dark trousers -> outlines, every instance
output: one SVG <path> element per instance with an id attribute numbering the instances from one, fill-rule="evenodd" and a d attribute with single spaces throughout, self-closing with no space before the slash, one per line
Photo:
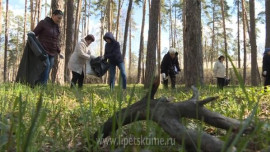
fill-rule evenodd
<path id="1" fill-rule="evenodd" d="M 176 77 L 176 75 L 172 73 L 169 73 L 169 74 L 171 81 L 171 85 L 172 89 L 175 89 Z M 168 86 L 168 78 L 167 80 L 163 80 L 164 89 L 165 87 L 167 90 Z"/>
<path id="2" fill-rule="evenodd" d="M 72 71 L 72 77 L 71 84 L 71 88 L 75 86 L 76 86 L 76 85 L 78 81 L 78 87 L 81 88 L 82 88 L 83 84 L 84 77 L 84 73 L 82 71 L 82 74 L 80 74 L 76 72 Z"/>
<path id="3" fill-rule="evenodd" d="M 265 84 L 264 82 L 265 89 L 265 93 L 267 89 L 267 85 L 269 88 L 270 84 L 270 76 L 266 76 L 265 79 Z"/>
<path id="4" fill-rule="evenodd" d="M 225 78 L 217 78 L 217 86 L 219 89 L 223 89 L 223 88 L 225 85 Z"/>

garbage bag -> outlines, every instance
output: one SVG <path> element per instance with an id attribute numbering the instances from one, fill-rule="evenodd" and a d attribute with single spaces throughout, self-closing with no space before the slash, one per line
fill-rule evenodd
<path id="1" fill-rule="evenodd" d="M 101 77 L 106 73 L 109 68 L 109 63 L 106 61 L 101 59 L 103 58 L 99 57 L 96 57 L 98 58 L 92 59 L 90 60 L 90 64 L 92 69 L 96 74 L 96 76 Z"/>

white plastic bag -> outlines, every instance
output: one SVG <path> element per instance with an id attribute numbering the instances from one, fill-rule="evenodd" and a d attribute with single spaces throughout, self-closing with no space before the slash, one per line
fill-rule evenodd
<path id="1" fill-rule="evenodd" d="M 91 59 L 94 59 L 92 58 L 96 58 L 95 57 L 91 55 L 91 58 L 90 60 L 86 62 L 86 74 L 88 75 L 92 75 L 96 76 L 96 74 L 93 70 L 90 64 Z"/>

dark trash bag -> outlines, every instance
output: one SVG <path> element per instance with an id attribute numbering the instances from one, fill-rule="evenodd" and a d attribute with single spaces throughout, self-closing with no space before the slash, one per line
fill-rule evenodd
<path id="1" fill-rule="evenodd" d="M 41 73 L 44 71 L 47 65 L 46 64 L 46 60 L 48 56 L 44 49 L 33 33 L 28 33 L 28 37 L 26 46 L 25 46 L 23 55 L 21 60 L 20 63 L 16 79 L 16 82 L 27 84 L 31 86 L 32 87 L 34 87 L 40 78 Z"/>
<path id="2" fill-rule="evenodd" d="M 224 85 L 227 86 L 228 86 L 230 82 L 230 79 L 225 77 L 224 80 L 225 78 Z"/>
<path id="3" fill-rule="evenodd" d="M 91 59 L 90 64 L 93 71 L 95 72 L 98 77 L 102 77 L 107 71 L 109 68 L 109 63 L 106 61 L 101 59 L 103 58 L 100 57 L 98 57 L 94 59 Z"/>

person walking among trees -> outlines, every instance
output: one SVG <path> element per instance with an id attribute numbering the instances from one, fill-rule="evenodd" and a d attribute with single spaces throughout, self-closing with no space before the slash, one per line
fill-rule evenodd
<path id="1" fill-rule="evenodd" d="M 172 89 L 175 89 L 176 78 L 176 74 L 178 74 L 181 70 L 179 66 L 178 57 L 178 53 L 175 48 L 170 48 L 168 52 L 163 58 L 161 64 L 161 73 L 163 80 L 163 84 L 166 89 L 168 88 L 168 77 L 170 77 L 171 81 L 171 85 Z"/>
<path id="2" fill-rule="evenodd" d="M 270 86 L 270 48 L 266 48 L 264 53 L 263 62 L 263 75 L 265 78 L 265 84 L 264 82 L 265 89 L 265 93 L 267 90 L 267 86 Z"/>
<path id="3" fill-rule="evenodd" d="M 89 61 L 91 57 L 91 53 L 90 50 L 87 50 L 88 46 L 93 42 L 95 41 L 95 37 L 92 35 L 90 34 L 85 37 L 86 38 L 81 39 L 81 41 L 76 44 L 74 52 L 72 54 L 68 63 L 68 67 L 72 72 L 71 88 L 75 86 L 78 82 L 78 87 L 81 88 L 82 88 L 84 79 L 85 69 L 86 62 L 90 62 Z"/>
<path id="4" fill-rule="evenodd" d="M 225 58 L 224 56 L 221 56 L 217 59 L 219 60 L 215 63 L 213 71 L 214 73 L 214 75 L 217 79 L 217 86 L 219 89 L 223 89 L 224 85 L 225 87 L 225 82 L 226 70 L 224 65 L 223 62 Z"/>
<path id="5" fill-rule="evenodd" d="M 63 55 L 60 54 L 59 39 L 60 32 L 59 25 L 60 24 L 63 17 L 63 12 L 60 10 L 54 10 L 51 17 L 47 17 L 39 22 L 33 31 L 38 38 L 39 41 L 44 48 L 47 54 L 48 54 L 48 58 L 46 60 L 46 65 L 47 65 L 45 69 L 41 75 L 39 81 L 38 79 L 38 84 L 45 85 L 46 85 L 48 80 L 50 71 L 53 66 L 55 56 L 59 54 L 60 58 L 64 58 Z"/>
<path id="6" fill-rule="evenodd" d="M 126 88 L 126 77 L 125 66 L 124 64 L 122 55 L 120 51 L 120 46 L 119 42 L 116 41 L 112 33 L 111 32 L 107 32 L 104 36 L 103 39 L 107 42 L 105 46 L 105 53 L 103 57 L 101 57 L 105 60 L 109 60 L 110 68 L 109 67 L 110 79 L 110 86 L 111 90 L 113 90 L 115 82 L 116 65 L 119 69 L 121 74 L 122 83 L 122 87 L 125 92 Z"/>

